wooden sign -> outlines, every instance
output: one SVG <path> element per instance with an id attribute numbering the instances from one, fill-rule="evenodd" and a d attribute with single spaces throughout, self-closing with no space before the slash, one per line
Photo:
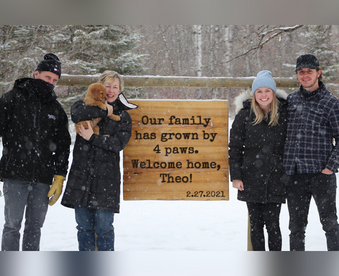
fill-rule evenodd
<path id="1" fill-rule="evenodd" d="M 133 100 L 132 102 L 138 105 L 137 109 L 128 111 L 132 118 L 132 136 L 127 146 L 124 150 L 123 167 L 124 167 L 123 188 L 124 200 L 229 200 L 228 159 L 228 102 L 220 100 L 201 101 L 179 100 Z"/>

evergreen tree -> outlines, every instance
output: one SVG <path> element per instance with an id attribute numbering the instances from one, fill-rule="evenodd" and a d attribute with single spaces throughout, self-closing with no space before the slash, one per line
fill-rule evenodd
<path id="1" fill-rule="evenodd" d="M 94 74 L 101 73 L 105 70 L 114 70 L 122 74 L 136 74 L 142 72 L 144 55 L 140 55 L 132 54 L 132 50 L 138 45 L 140 38 L 137 33 L 128 33 L 123 27 L 108 25 L 102 25 L 100 26 L 66 26 L 63 32 L 69 36 L 67 41 L 65 47 L 60 47 L 65 50 L 61 55 L 63 58 L 66 67 L 70 74 Z"/>
<path id="2" fill-rule="evenodd" d="M 105 70 L 114 70 L 122 74 L 137 74 L 142 73 L 145 55 L 137 54 L 133 54 L 132 50 L 138 46 L 140 36 L 136 33 L 128 33 L 124 27 L 108 25 L 93 26 L 87 25 L 72 25 L 58 26 L 36 25 L 34 26 L 0 26 L 0 65 L 1 69 L 0 76 L 0 90 L 1 94 L 9 90 L 12 86 L 15 79 L 23 77 L 31 77 L 38 64 L 46 53 L 51 52 L 57 54 L 62 63 L 62 73 L 92 75 L 101 73 Z"/>
<path id="3" fill-rule="evenodd" d="M 323 81 L 331 81 L 336 79 L 338 75 L 338 71 L 339 55 L 337 47 L 338 43 L 337 35 L 333 35 L 333 26 L 327 25 L 312 25 L 307 27 L 307 31 L 301 34 L 304 38 L 307 43 L 302 45 L 302 51 L 300 51 L 300 54 L 304 54 L 308 53 L 313 54 L 317 57 L 320 63 L 325 80 Z"/>
<path id="4" fill-rule="evenodd" d="M 1 36 L 0 47 L 0 77 L 2 82 L 11 82 L 16 78 L 32 76 L 33 71 L 39 62 L 41 61 L 44 54 L 44 49 L 48 43 L 48 37 L 46 34 L 48 30 L 47 26 L 1 26 L 0 29 Z"/>

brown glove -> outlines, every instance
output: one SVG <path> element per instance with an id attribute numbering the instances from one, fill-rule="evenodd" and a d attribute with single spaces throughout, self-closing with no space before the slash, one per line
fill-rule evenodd
<path id="1" fill-rule="evenodd" d="M 54 205 L 62 193 L 63 183 L 65 179 L 66 178 L 60 175 L 55 175 L 54 178 L 54 180 L 50 189 L 47 196 L 49 197 L 49 204 L 50 206 Z"/>

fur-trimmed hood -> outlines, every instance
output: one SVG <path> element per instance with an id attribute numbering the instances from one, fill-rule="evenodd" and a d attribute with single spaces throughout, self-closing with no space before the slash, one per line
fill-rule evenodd
<path id="1" fill-rule="evenodd" d="M 243 91 L 236 97 L 234 101 L 235 109 L 235 115 L 244 107 L 246 106 L 246 103 L 250 103 L 248 101 L 252 96 L 252 91 L 250 90 L 247 90 Z M 277 89 L 276 94 L 278 99 L 281 100 L 281 99 L 286 100 L 288 95 L 285 91 L 281 89 Z"/>

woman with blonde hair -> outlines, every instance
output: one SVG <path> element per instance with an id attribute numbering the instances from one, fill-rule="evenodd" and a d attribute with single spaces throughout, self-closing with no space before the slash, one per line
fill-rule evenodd
<path id="1" fill-rule="evenodd" d="M 282 160 L 284 144 L 286 133 L 287 101 L 286 102 L 287 95 L 284 91 L 276 89 L 276 84 L 271 75 L 270 71 L 265 70 L 259 72 L 252 84 L 252 93 L 245 92 L 236 98 L 236 115 L 230 132 L 229 153 L 229 162 L 231 179 L 234 188 L 238 189 L 238 200 L 246 202 L 250 218 L 252 247 L 254 251 L 265 251 L 265 243 L 263 230 L 265 225 L 268 233 L 268 248 L 272 251 L 280 251 L 282 243 L 279 219 L 280 216 L 281 204 L 285 202 L 286 197 L 285 184 L 287 180 L 286 174 L 284 173 Z"/>
<path id="2" fill-rule="evenodd" d="M 79 251 L 94 251 L 96 246 L 99 251 L 114 251 L 114 230 L 113 225 L 114 213 L 119 213 L 120 201 L 120 152 L 127 144 L 131 136 L 132 124 L 131 118 L 126 110 L 138 107 L 128 102 L 121 92 L 123 89 L 123 81 L 121 76 L 117 73 L 113 71 L 105 71 L 99 78 L 99 82 L 103 83 L 106 88 L 107 99 L 105 111 L 98 107 L 86 106 L 82 100 L 77 101 L 72 105 L 71 110 L 72 121 L 76 123 L 97 118 L 102 118 L 98 124 L 99 128 L 99 135 L 94 134 L 93 130 L 88 122 L 88 128 L 80 127 L 80 132 L 76 137 L 73 154 L 73 160 L 68 179 L 64 195 L 61 203 L 65 206 L 75 209 L 75 216 L 77 224 Z M 112 113 L 121 117 L 119 121 L 111 120 L 109 117 Z"/>

